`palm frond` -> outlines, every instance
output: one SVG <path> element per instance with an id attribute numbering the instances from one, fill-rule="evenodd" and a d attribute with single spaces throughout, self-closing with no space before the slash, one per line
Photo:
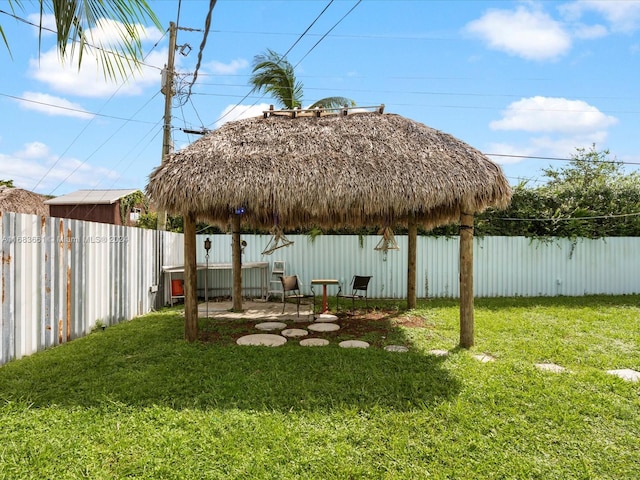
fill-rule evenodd
<path id="1" fill-rule="evenodd" d="M 87 48 L 93 48 L 106 77 L 114 79 L 125 76 L 129 72 L 138 69 L 144 54 L 141 41 L 145 23 L 150 19 L 158 29 L 162 30 L 162 26 L 149 5 L 145 0 L 117 0 L 106 2 L 99 0 L 52 0 L 51 5 L 47 2 L 40 1 L 40 34 L 41 36 L 43 16 L 47 13 L 45 9 L 50 8 L 54 14 L 57 33 L 57 46 L 62 58 L 77 56 L 78 68 L 82 63 L 83 55 Z M 92 29 L 105 29 L 113 26 L 117 27 L 118 35 L 115 40 L 103 40 L 91 34 Z"/>
<path id="2" fill-rule="evenodd" d="M 266 53 L 255 56 L 253 64 L 253 74 L 250 79 L 250 83 L 253 87 L 253 91 L 259 92 L 263 91 L 272 95 L 284 108 L 293 108 L 301 106 L 302 95 L 303 87 L 302 83 L 296 80 L 293 66 L 283 57 L 269 48 Z"/>
<path id="3" fill-rule="evenodd" d="M 356 106 L 356 102 L 353 100 L 346 97 L 334 96 L 336 97 L 327 97 L 317 101 L 308 108 L 339 108 L 345 106 Z"/>

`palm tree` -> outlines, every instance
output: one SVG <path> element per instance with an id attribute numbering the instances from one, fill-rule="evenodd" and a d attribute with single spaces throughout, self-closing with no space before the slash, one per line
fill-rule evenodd
<path id="1" fill-rule="evenodd" d="M 78 67 L 80 67 L 86 47 L 93 46 L 106 74 L 112 79 L 118 76 L 116 71 L 122 76 L 128 71 L 138 68 L 143 55 L 140 35 L 142 31 L 137 28 L 136 24 L 143 24 L 150 20 L 162 31 L 162 26 L 149 5 L 145 0 L 113 0 L 109 1 L 99 0 L 40 0 L 40 40 L 42 35 L 44 15 L 52 12 L 55 18 L 58 51 L 62 60 L 68 56 L 73 57 L 77 50 Z M 87 31 L 94 27 L 100 28 L 100 19 L 113 20 L 123 25 L 119 32 L 119 41 L 103 43 L 88 36 Z M 12 13 L 16 13 L 14 6 L 24 9 L 21 0 L 8 0 Z M 0 25 L 0 34 L 10 54 L 9 43 Z"/>
<path id="2" fill-rule="evenodd" d="M 294 68 L 286 58 L 267 48 L 267 51 L 254 57 L 252 75 L 249 81 L 255 92 L 263 91 L 272 95 L 285 109 L 293 109 L 297 107 L 302 107 L 303 84 L 295 78 Z M 355 101 L 345 97 L 336 96 L 324 98 L 314 103 L 308 108 L 338 108 L 346 105 L 355 107 Z"/>

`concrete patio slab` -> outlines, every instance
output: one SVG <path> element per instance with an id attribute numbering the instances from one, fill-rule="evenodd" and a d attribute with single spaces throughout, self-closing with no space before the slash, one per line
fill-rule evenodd
<path id="1" fill-rule="evenodd" d="M 287 339 L 279 335 L 271 334 L 251 334 L 238 338 L 236 342 L 239 345 L 262 346 L 279 346 L 284 345 L 287 341 Z"/>
<path id="2" fill-rule="evenodd" d="M 607 370 L 607 373 L 613 375 L 617 376 L 627 381 L 636 382 L 640 381 L 640 372 L 636 371 L 632 369 L 615 369 L 613 370 Z"/>
<path id="3" fill-rule="evenodd" d="M 207 308 L 207 303 L 203 302 L 198 305 L 198 313 L 199 317 L 203 318 L 207 317 L 208 312 L 208 318 L 231 319 L 242 319 L 266 321 L 294 321 L 307 322 L 313 319 L 312 305 L 301 304 L 299 317 L 296 313 L 295 305 L 292 306 L 288 304 L 284 314 L 282 311 L 282 303 L 276 302 L 271 302 L 246 300 L 242 302 L 243 312 L 233 312 L 233 303 L 230 301 L 209 301 Z"/>

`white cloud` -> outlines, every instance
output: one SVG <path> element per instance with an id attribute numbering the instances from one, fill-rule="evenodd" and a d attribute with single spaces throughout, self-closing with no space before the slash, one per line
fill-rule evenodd
<path id="1" fill-rule="evenodd" d="M 232 121 L 259 116 L 262 116 L 264 111 L 269 110 L 269 104 L 263 104 L 265 103 L 251 106 L 235 105 L 230 105 L 224 109 L 220 116 L 220 120 L 215 124 L 215 128 L 218 128 L 227 122 Z"/>
<path id="2" fill-rule="evenodd" d="M 95 49 L 89 46 L 83 50 L 82 65 L 78 68 L 77 60 L 78 50 L 69 44 L 67 58 L 62 62 L 55 46 L 51 46 L 48 50 L 43 49 L 38 58 L 29 60 L 29 75 L 42 82 L 55 91 L 85 97 L 107 97 L 114 94 L 123 95 L 137 95 L 146 87 L 160 85 L 160 70 L 166 62 L 168 52 L 155 50 L 145 57 L 143 65 L 138 68 L 125 66 L 125 78 L 115 81 L 109 78 Z M 121 32 L 126 31 L 121 23 L 110 20 L 101 19 L 95 27 L 86 31 L 89 45 L 102 45 L 108 50 L 109 46 L 119 42 Z M 140 25 L 134 26 L 143 42 L 154 41 L 161 38 L 162 33 L 155 28 L 147 28 Z M 46 15 L 43 19 L 44 26 L 50 24 L 50 17 Z M 115 74 L 120 76 L 114 62 Z M 180 59 L 176 57 L 176 65 Z M 35 21 L 39 23 L 39 16 Z"/>
<path id="3" fill-rule="evenodd" d="M 249 65 L 248 61 L 244 59 L 236 59 L 227 64 L 220 62 L 216 61 L 208 62 L 205 67 L 213 74 L 228 75 L 232 75 L 245 68 Z"/>
<path id="4" fill-rule="evenodd" d="M 116 171 L 101 167 L 92 166 L 73 158 L 61 159 L 50 151 L 46 145 L 40 142 L 33 142 L 25 145 L 23 149 L 9 154 L 0 154 L 0 170 L 7 179 L 13 179 L 16 186 L 29 190 L 34 190 L 39 193 L 50 194 L 62 183 L 65 185 L 80 188 L 93 188 L 98 187 L 106 180 L 114 181 L 121 177 Z"/>
<path id="5" fill-rule="evenodd" d="M 43 14 L 41 18 L 40 13 L 32 13 L 27 16 L 28 21 L 33 24 L 42 26 L 42 31 L 35 29 L 33 31 L 34 36 L 38 36 L 40 34 L 43 36 L 54 36 L 57 29 L 55 21 L 55 16 L 52 14 Z"/>
<path id="6" fill-rule="evenodd" d="M 579 148 L 588 148 L 594 144 L 600 145 L 605 144 L 608 136 L 608 128 L 616 124 L 618 120 L 601 112 L 596 108 L 580 100 L 570 100 L 563 98 L 538 97 L 520 99 L 510 104 L 502 113 L 502 118 L 490 123 L 491 129 L 498 130 L 527 132 L 534 135 L 512 143 L 495 143 L 490 145 L 488 152 L 508 155 L 557 157 L 568 158 Z M 492 157 L 495 161 L 503 165 L 517 164 L 525 159 L 514 157 Z"/>
<path id="7" fill-rule="evenodd" d="M 93 115 L 82 108 L 79 104 L 71 102 L 62 98 L 42 93 L 32 92 L 25 92 L 21 95 L 28 102 L 20 102 L 21 108 L 41 112 L 53 116 L 66 116 L 84 119 L 92 119 Z"/>
<path id="8" fill-rule="evenodd" d="M 534 137 L 530 139 L 529 143 L 534 150 L 538 152 L 545 152 L 546 155 L 564 158 L 568 158 L 576 152 L 576 148 L 590 148 L 593 144 L 600 145 L 605 143 L 607 136 L 606 131 L 599 131 L 583 135 L 570 135 L 554 137 L 550 136 L 546 136 Z"/>
<path id="9" fill-rule="evenodd" d="M 625 33 L 630 33 L 640 28 L 640 1 L 634 0 L 617 1 L 607 0 L 580 0 L 565 4 L 560 7 L 560 12 L 569 19 L 577 20 L 590 13 L 595 13 L 601 15 L 609 23 L 611 31 Z"/>
<path id="10" fill-rule="evenodd" d="M 524 147 L 511 144 L 495 142 L 497 143 L 490 143 L 487 150 L 487 154 L 492 160 L 501 165 L 510 165 L 522 162 L 527 156 L 535 154 L 535 150 L 530 147 Z M 491 153 L 500 155 L 501 156 L 491 155 Z"/>
<path id="11" fill-rule="evenodd" d="M 30 76 L 42 82 L 55 91 L 63 93 L 86 97 L 108 97 L 114 94 L 125 95 L 133 95 L 138 94 L 146 87 L 154 85 L 160 86 L 160 75 L 159 70 L 148 66 L 143 66 L 125 81 L 117 83 L 107 78 L 94 51 L 88 49 L 84 52 L 81 69 L 71 60 L 62 63 L 55 48 L 41 54 L 39 59 L 30 59 Z M 163 55 L 158 53 L 148 57 L 144 62 L 148 65 L 163 65 Z"/>
<path id="12" fill-rule="evenodd" d="M 555 59 L 566 53 L 571 47 L 571 38 L 560 23 L 552 19 L 549 15 L 530 6 L 520 6 L 514 10 L 490 10 L 480 18 L 469 23 L 465 26 L 465 31 L 483 40 L 490 48 L 501 51 L 530 60 L 548 60 Z"/>
<path id="13" fill-rule="evenodd" d="M 604 37 L 609 33 L 605 26 L 599 25 L 588 25 L 578 24 L 573 27 L 573 35 L 577 38 L 587 40 L 596 39 Z"/>
<path id="14" fill-rule="evenodd" d="M 503 118 L 490 123 L 490 128 L 494 130 L 517 130 L 531 132 L 580 133 L 593 133 L 604 130 L 617 123 L 617 118 L 606 115 L 594 107 L 581 100 L 570 100 L 563 98 L 557 98 L 536 96 L 519 100 L 510 104 L 503 112 Z"/>

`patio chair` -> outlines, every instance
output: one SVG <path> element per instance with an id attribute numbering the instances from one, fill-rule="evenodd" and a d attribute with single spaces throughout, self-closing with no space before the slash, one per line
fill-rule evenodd
<path id="1" fill-rule="evenodd" d="M 339 298 L 350 298 L 352 301 L 352 313 L 355 309 L 355 299 L 365 299 L 365 305 L 368 309 L 367 294 L 368 296 L 368 286 L 372 276 L 364 276 L 354 275 L 350 284 L 351 286 L 351 290 L 344 293 L 339 292 L 336 298 L 336 308 L 339 309 Z"/>
<path id="2" fill-rule="evenodd" d="M 301 299 L 310 297 L 310 295 L 306 295 L 301 293 L 299 284 L 299 280 L 297 275 L 285 276 L 283 274 L 280 278 L 282 284 L 283 294 L 283 308 L 282 313 L 284 314 L 287 299 L 295 299 L 297 307 L 297 316 L 299 316 L 300 303 Z"/>

